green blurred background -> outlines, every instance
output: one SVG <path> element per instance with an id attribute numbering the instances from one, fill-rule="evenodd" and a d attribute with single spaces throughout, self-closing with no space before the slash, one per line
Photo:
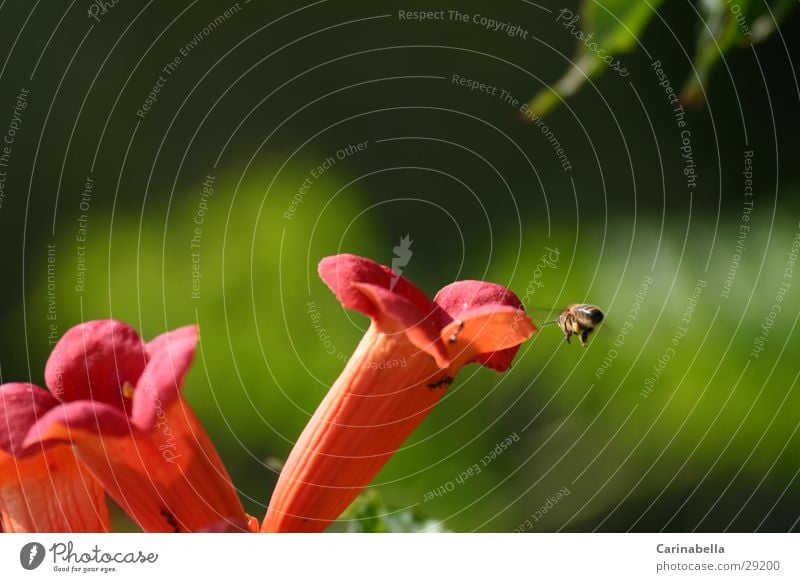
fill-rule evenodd
<path id="1" fill-rule="evenodd" d="M 512 369 L 502 376 L 474 366 L 463 370 L 441 403 L 372 483 L 387 511 L 407 509 L 453 531 L 783 531 L 800 529 L 800 455 L 797 332 L 800 280 L 789 268 L 800 226 L 798 147 L 797 17 L 785 2 L 739 2 L 751 24 L 774 11 L 784 22 L 752 47 L 732 28 L 730 3 L 669 0 L 636 21 L 636 36 L 615 55 L 630 74 L 599 70 L 537 124 L 524 122 L 518 108 L 569 72 L 581 28 L 610 44 L 638 2 L 567 3 L 507 1 L 493 3 L 241 2 L 196 1 L 100 4 L 11 0 L 0 3 L 0 132 L 11 126 L 19 91 L 30 90 L 12 145 L 0 213 L 2 264 L 0 359 L 2 381 L 41 381 L 51 339 L 83 320 L 111 317 L 132 323 L 147 338 L 184 324 L 199 322 L 203 339 L 185 391 L 221 452 L 250 514 L 262 518 L 281 462 L 367 327 L 366 317 L 344 311 L 315 273 L 321 257 L 348 251 L 391 265 L 394 246 L 408 233 L 414 254 L 402 273 L 430 294 L 456 279 L 485 279 L 510 286 L 542 324 L 568 303 L 589 301 L 605 309 L 607 319 L 586 348 L 565 344 L 557 327 L 548 326 L 522 347 Z M 459 10 L 469 19 L 421 22 L 403 20 L 399 10 Z M 683 129 L 652 62 L 658 61 L 676 95 L 689 81 Z M 510 436 L 514 443 L 469 479 L 455 480 Z M 472 21 L 476 14 L 521 27 L 514 37 Z M 681 130 L 687 130 L 696 186 L 688 185 Z M 453 83 L 453 74 L 498 88 L 494 95 Z M 150 110 L 136 116 L 161 75 L 162 85 Z M 752 196 L 745 195 L 745 157 L 752 161 Z M 308 315 L 309 300 L 317 307 L 326 338 Z M 572 29 L 565 27 L 563 7 L 581 17 Z M 310 173 L 328 157 L 336 161 L 317 179 Z M 306 179 L 312 183 L 291 213 L 292 199 Z M 337 158 L 337 151 L 365 141 L 366 149 Z M 54 245 L 55 265 L 48 274 L 48 245 Z M 93 180 L 91 196 L 82 198 L 87 176 Z M 763 351 L 753 355 L 754 343 L 764 336 Z M 211 175 L 214 195 L 202 196 Z M 699 84 L 691 62 L 698 52 Z M 780 314 L 769 315 L 780 294 Z M 118 529 L 134 527 L 119 516 Z"/>

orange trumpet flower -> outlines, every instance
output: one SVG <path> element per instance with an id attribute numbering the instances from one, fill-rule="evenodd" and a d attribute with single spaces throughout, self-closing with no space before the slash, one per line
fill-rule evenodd
<path id="1" fill-rule="evenodd" d="M 372 318 L 370 327 L 344 369 L 308 423 L 289 456 L 274 491 L 261 531 L 270 532 L 316 532 L 324 530 L 356 498 L 441 398 L 461 367 L 474 361 L 500 372 L 507 370 L 520 344 L 537 331 L 516 296 L 503 286 L 477 281 L 459 281 L 442 289 L 432 303 L 422 291 L 389 268 L 360 257 L 345 254 L 323 259 L 318 273 L 346 308 L 357 310 Z"/>
<path id="2" fill-rule="evenodd" d="M 181 393 L 184 378 L 192 364 L 197 338 L 196 326 L 187 326 L 159 336 L 146 344 L 132 327 L 118 321 L 103 320 L 84 323 L 69 330 L 56 345 L 47 363 L 45 377 L 51 392 L 60 402 L 43 415 L 29 432 L 24 447 L 44 446 L 54 443 L 71 443 L 80 461 L 129 515 L 147 532 L 220 531 L 223 523 L 244 531 L 251 529 L 235 489 L 209 437 Z"/>
<path id="3" fill-rule="evenodd" d="M 22 445 L 38 419 L 60 404 L 48 391 L 31 384 L 9 383 L 0 386 L 0 532 L 109 532 L 109 521 L 105 495 L 101 486 L 79 463 L 71 446 L 57 443 Z"/>

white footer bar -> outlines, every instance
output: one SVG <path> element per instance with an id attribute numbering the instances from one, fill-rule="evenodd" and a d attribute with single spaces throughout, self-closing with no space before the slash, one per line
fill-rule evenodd
<path id="1" fill-rule="evenodd" d="M 7 580 L 103 580 L 124 581 L 161 580 L 168 576 L 202 576 L 202 580 L 276 580 L 373 581 L 482 580 L 557 580 L 572 579 L 629 581 L 656 580 L 800 580 L 800 537 L 796 534 L 318 534 L 314 535 L 238 534 L 73 534 L 0 534 L 0 569 Z"/>

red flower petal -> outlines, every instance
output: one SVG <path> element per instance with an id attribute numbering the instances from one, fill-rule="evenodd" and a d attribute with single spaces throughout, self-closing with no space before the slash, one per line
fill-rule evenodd
<path id="1" fill-rule="evenodd" d="M 32 426 L 54 412 L 61 410 L 62 406 L 47 390 L 31 384 L 11 383 L 0 386 L 0 520 L 5 531 L 26 532 L 90 532 L 109 531 L 108 518 L 104 492 L 92 476 L 80 466 L 71 447 L 54 442 L 30 442 L 27 436 Z"/>
<path id="2" fill-rule="evenodd" d="M 470 280 L 464 280 L 452 283 L 442 288 L 435 297 L 434 302 L 446 312 L 452 320 L 459 319 L 465 311 L 487 305 L 497 305 L 510 306 L 516 308 L 522 308 L 522 304 L 515 294 L 507 288 L 501 285 L 482 281 Z"/>
<path id="3" fill-rule="evenodd" d="M 184 378 L 192 364 L 197 338 L 197 326 L 187 326 L 159 336 L 146 345 L 131 327 L 117 321 L 97 321 L 80 325 L 68 331 L 56 347 L 48 362 L 46 377 L 51 386 L 60 390 L 63 403 L 43 415 L 27 433 L 25 444 L 70 442 L 82 463 L 126 512 L 146 531 L 199 531 L 221 520 L 249 524 L 240 501 L 222 462 L 201 424 L 181 395 Z"/>
<path id="4" fill-rule="evenodd" d="M 30 428 L 49 411 L 60 404 L 49 392 L 33 384 L 19 383 L 10 383 L 0 386 L 0 450 L 16 457 L 21 457 L 25 452 L 25 439 Z M 39 447 L 37 452 L 42 452 Z"/>
<path id="5" fill-rule="evenodd" d="M 373 318 L 379 331 L 388 334 L 404 333 L 412 344 L 421 350 L 427 352 L 433 357 L 440 368 L 445 368 L 450 364 L 446 349 L 440 340 L 437 322 L 431 314 L 424 314 L 412 303 L 400 295 L 378 286 L 364 283 L 353 283 L 353 287 L 361 291 L 366 298 L 372 303 L 376 314 Z"/>
<path id="6" fill-rule="evenodd" d="M 450 284 L 440 290 L 434 301 L 449 318 L 446 323 L 450 321 L 464 322 L 472 318 L 480 318 L 491 312 L 493 308 L 505 308 L 496 312 L 508 313 L 508 308 L 513 308 L 514 321 L 506 321 L 506 325 L 510 323 L 516 333 L 510 335 L 519 335 L 519 341 L 508 340 L 512 347 L 504 349 L 495 347 L 496 351 L 477 353 L 472 360 L 499 372 L 505 371 L 510 365 L 518 350 L 518 344 L 532 335 L 536 330 L 525 312 L 521 302 L 514 293 L 502 285 L 472 280 L 465 280 Z M 483 343 L 489 347 L 498 340 L 502 343 L 503 339 L 490 334 L 478 334 L 470 332 L 472 338 L 476 339 L 481 335 Z M 447 344 L 454 330 L 447 328 L 441 334 Z M 479 308 L 491 307 L 490 312 L 482 312 Z M 455 337 L 461 337 L 464 330 L 460 330 Z M 500 334 L 506 328 L 502 326 L 498 330 Z M 494 321 L 500 322 L 493 316 Z"/>
<path id="7" fill-rule="evenodd" d="M 144 431 L 150 430 L 156 422 L 159 414 L 163 415 L 163 410 L 180 397 L 184 379 L 192 364 L 196 347 L 198 332 L 197 326 L 191 325 L 160 335 L 147 344 L 148 363 L 141 376 L 134 392 L 132 418 L 135 425 Z"/>
<path id="8" fill-rule="evenodd" d="M 349 254 L 341 254 L 322 259 L 318 268 L 319 275 L 335 294 L 344 307 L 358 311 L 373 318 L 378 315 L 374 303 L 364 297 L 363 293 L 353 284 L 357 283 L 366 283 L 380 287 L 408 300 L 423 314 L 430 314 L 435 307 L 425 293 L 409 281 L 387 267 L 365 258 Z"/>
<path id="9" fill-rule="evenodd" d="M 120 436 L 130 434 L 131 428 L 129 419 L 120 409 L 105 403 L 94 403 L 90 401 L 77 401 L 59 405 L 46 413 L 34 424 L 30 426 L 24 442 L 25 447 L 34 447 L 39 443 L 71 443 L 73 439 L 72 431 L 78 430 L 111 436 Z"/>
<path id="10" fill-rule="evenodd" d="M 119 408 L 124 408 L 123 388 L 126 384 L 135 385 L 146 364 L 145 345 L 134 329 L 124 323 L 112 320 L 99 320 L 84 323 L 70 329 L 58 342 L 48 360 L 45 371 L 46 383 L 54 395 L 62 401 L 91 400 L 108 403 Z"/>

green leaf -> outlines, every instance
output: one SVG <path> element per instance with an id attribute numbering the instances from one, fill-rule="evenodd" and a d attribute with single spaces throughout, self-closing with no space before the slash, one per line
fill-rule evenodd
<path id="1" fill-rule="evenodd" d="M 615 55 L 633 50 L 637 45 L 637 40 L 663 0 L 652 0 L 648 2 L 625 0 L 584 0 L 581 11 L 586 33 L 593 34 L 599 45 L 609 52 Z"/>
<path id="2" fill-rule="evenodd" d="M 748 23 L 752 21 L 753 13 L 764 10 L 762 2 L 758 2 L 754 8 L 751 0 L 736 0 L 729 3 L 725 0 L 699 0 L 698 8 L 702 18 L 698 26 L 697 41 L 694 60 L 695 71 L 687 80 L 681 93 L 681 100 L 685 103 L 696 105 L 704 102 L 704 88 L 707 83 L 710 73 L 726 52 L 730 51 L 734 46 L 750 44 L 750 31 Z"/>
<path id="3" fill-rule="evenodd" d="M 546 114 L 580 89 L 586 81 L 603 73 L 610 65 L 598 56 L 616 56 L 635 49 L 639 37 L 663 0 L 652 0 L 648 3 L 632 0 L 584 0 L 577 17 L 567 8 L 555 13 L 556 23 L 578 40 L 577 49 L 573 65 L 558 81 L 537 93 L 528 105 L 532 113 L 525 116 L 529 121 Z M 736 48 L 763 41 L 774 33 L 777 24 L 786 19 L 797 6 L 797 0 L 775 0 L 770 7 L 762 0 L 698 0 L 698 10 L 701 16 L 698 28 L 693 71 L 681 90 L 681 99 L 687 104 L 701 104 L 704 100 L 704 88 L 712 71 L 724 55 Z"/>
<path id="4" fill-rule="evenodd" d="M 566 8 L 555 14 L 557 25 L 563 26 L 565 32 L 575 37 L 578 42 L 573 66 L 554 84 L 542 90 L 529 102 L 528 106 L 534 115 L 541 116 L 545 115 L 563 100 L 577 92 L 588 79 L 598 76 L 610 65 L 619 71 L 624 69 L 616 58 L 619 54 L 633 50 L 637 45 L 637 40 L 663 0 L 652 0 L 648 3 L 626 0 L 585 0 L 578 15 L 573 14 Z"/>
<path id="5" fill-rule="evenodd" d="M 702 17 L 698 32 L 694 61 L 695 71 L 687 80 L 681 92 L 681 98 L 685 103 L 697 105 L 704 102 L 704 88 L 713 69 L 725 55 L 736 48 L 745 47 L 755 42 L 762 42 L 775 31 L 776 25 L 787 17 L 797 5 L 796 0 L 777 0 L 770 9 L 771 13 L 767 9 L 768 5 L 762 0 L 700 0 L 699 7 Z"/>
<path id="6" fill-rule="evenodd" d="M 415 533 L 419 532 L 438 533 L 449 531 L 440 522 L 427 518 L 414 508 L 400 510 L 386 506 L 376 490 L 367 490 L 358 497 L 343 515 L 342 519 L 347 520 L 347 531 L 351 533 Z"/>

